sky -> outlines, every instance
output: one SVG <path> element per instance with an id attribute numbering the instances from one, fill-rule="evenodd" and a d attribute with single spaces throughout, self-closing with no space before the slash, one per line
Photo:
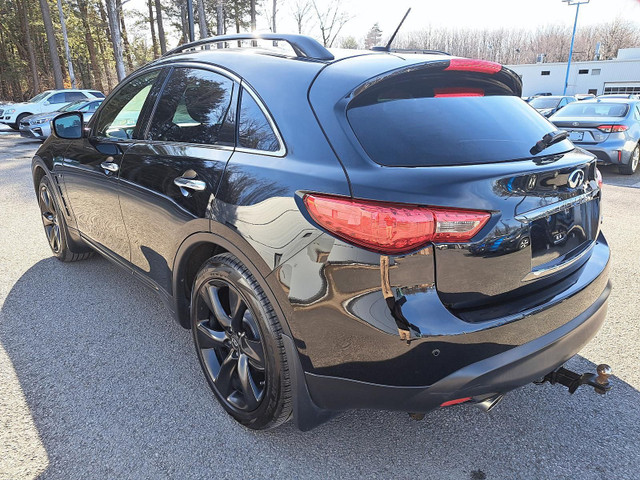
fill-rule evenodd
<path id="1" fill-rule="evenodd" d="M 408 8 L 413 8 L 400 32 L 418 31 L 426 25 L 489 28 L 509 27 L 513 28 L 532 29 L 548 24 L 572 25 L 575 17 L 576 8 L 560 0 L 380 0 L 340 0 L 344 8 L 353 18 L 344 26 L 342 36 L 353 36 L 360 41 L 377 21 L 383 32 L 383 38 L 391 34 Z M 640 0 L 591 0 L 588 4 L 581 5 L 578 24 L 578 28 L 587 28 L 591 25 L 612 20 L 619 17 L 637 22 L 640 29 Z M 278 30 L 284 33 L 297 33 L 290 6 L 293 0 L 279 0 L 282 4 L 277 16 Z M 146 11 L 146 0 L 129 0 L 124 8 Z M 258 23 L 258 30 L 267 31 L 266 19 Z M 263 3 L 271 4 L 271 0 L 264 0 Z M 318 0 L 319 4 L 329 0 Z"/>

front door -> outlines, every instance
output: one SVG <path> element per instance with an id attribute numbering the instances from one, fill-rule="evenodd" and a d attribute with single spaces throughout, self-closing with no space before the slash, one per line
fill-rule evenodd
<path id="1" fill-rule="evenodd" d="M 170 294 L 173 263 L 177 250 L 184 239 L 192 233 L 209 230 L 209 211 L 226 165 L 233 152 L 235 129 L 235 107 L 239 84 L 217 71 L 195 68 L 177 67 L 172 70 L 155 108 L 143 141 L 137 142 L 127 151 L 120 173 L 120 198 L 123 215 L 131 246 L 131 261 L 136 268 L 150 278 L 161 288 Z"/>
<path id="2" fill-rule="evenodd" d="M 98 246 L 124 260 L 130 260 L 130 245 L 121 212 L 118 196 L 118 179 L 124 154 L 135 141 L 139 117 L 153 85 L 158 78 L 161 70 L 155 70 L 134 78 L 122 86 L 107 100 L 99 111 L 97 121 L 93 124 L 87 137 L 72 141 L 64 156 L 62 170 L 67 195 L 75 220 L 76 225 L 82 236 Z"/>

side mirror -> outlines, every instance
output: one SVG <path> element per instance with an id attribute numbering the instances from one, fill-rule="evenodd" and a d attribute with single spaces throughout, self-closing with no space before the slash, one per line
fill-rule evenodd
<path id="1" fill-rule="evenodd" d="M 83 137 L 83 118 L 82 113 L 76 112 L 71 112 L 67 113 L 64 113 L 54 118 L 52 122 L 52 130 L 57 137 L 64 139 L 79 139 Z"/>
<path id="2" fill-rule="evenodd" d="M 45 101 L 44 100 L 43 105 L 48 106 L 46 105 L 50 105 L 50 102 L 49 101 Z"/>

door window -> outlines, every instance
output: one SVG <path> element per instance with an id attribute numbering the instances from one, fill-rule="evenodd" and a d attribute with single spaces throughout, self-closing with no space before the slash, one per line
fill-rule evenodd
<path id="1" fill-rule="evenodd" d="M 270 152 L 274 152 L 278 151 L 280 147 L 279 142 L 265 114 L 259 106 L 256 101 L 247 91 L 243 89 L 239 119 L 238 138 L 238 145 L 242 147 Z"/>
<path id="2" fill-rule="evenodd" d="M 232 105 L 233 91 L 237 86 L 233 81 L 222 75 L 212 71 L 189 68 L 176 68 L 172 72 L 169 80 L 164 88 L 151 121 L 147 138 L 151 140 L 216 145 L 234 145 L 235 121 L 235 109 Z"/>
<path id="3" fill-rule="evenodd" d="M 161 70 L 156 70 L 139 76 L 130 81 L 118 90 L 114 96 L 107 100 L 96 123 L 95 132 L 95 136 L 119 139 L 131 139 L 137 126 L 141 111 L 152 87 Z"/>

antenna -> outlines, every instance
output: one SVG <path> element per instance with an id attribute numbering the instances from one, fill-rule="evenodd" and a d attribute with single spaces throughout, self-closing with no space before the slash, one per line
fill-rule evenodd
<path id="1" fill-rule="evenodd" d="M 395 38 L 399 30 L 403 24 L 409 14 L 411 10 L 409 7 L 407 11 L 394 32 L 390 38 L 386 46 L 382 47 L 373 47 L 372 50 L 377 51 L 384 51 L 389 52 L 390 50 L 391 45 Z"/>

